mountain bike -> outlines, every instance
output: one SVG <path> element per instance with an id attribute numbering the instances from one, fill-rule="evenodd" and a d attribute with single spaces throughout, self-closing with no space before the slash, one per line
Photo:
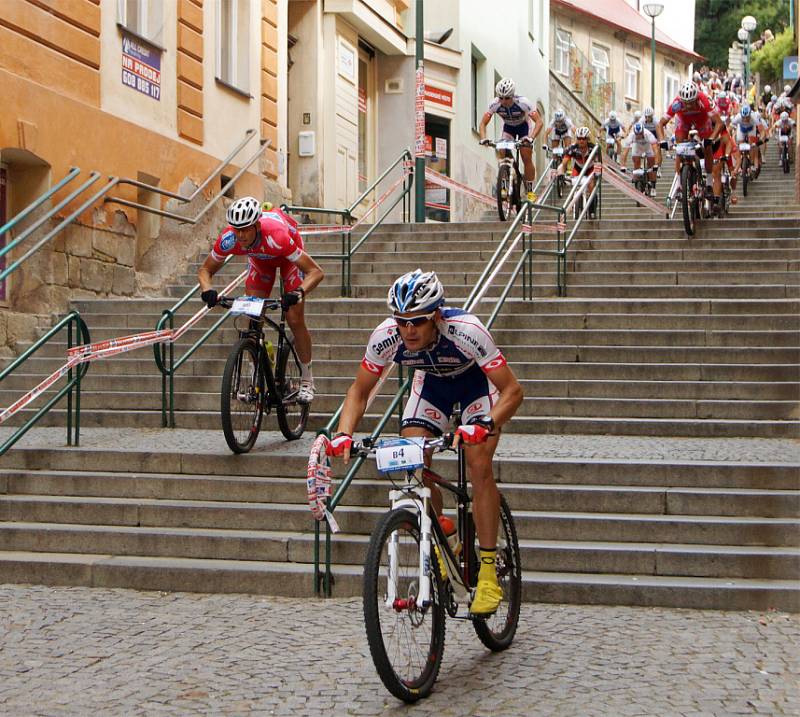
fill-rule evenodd
<path id="1" fill-rule="evenodd" d="M 613 161 L 618 161 L 618 154 L 616 140 L 613 135 L 606 135 L 606 153 L 609 159 Z"/>
<path id="2" fill-rule="evenodd" d="M 301 380 L 301 366 L 291 337 L 285 326 L 285 317 L 282 311 L 279 323 L 266 316 L 266 312 L 281 309 L 280 301 L 246 296 L 237 298 L 219 296 L 218 304 L 229 309 L 238 319 L 247 321 L 247 326 L 240 328 L 238 340 L 229 354 L 223 373 L 221 389 L 221 419 L 224 436 L 229 447 L 234 453 L 246 453 L 253 447 L 260 431 L 264 412 L 268 414 L 275 409 L 280 431 L 288 441 L 298 439 L 304 432 L 309 417 L 309 405 L 298 403 L 297 396 Z M 265 337 L 264 329 L 266 323 L 278 333 L 277 351 Z"/>
<path id="3" fill-rule="evenodd" d="M 753 181 L 754 177 L 753 162 L 750 154 L 752 146 L 750 142 L 740 142 L 739 147 L 742 157 L 740 166 L 742 182 L 742 190 L 743 196 L 747 197 L 749 184 Z"/>
<path id="4" fill-rule="evenodd" d="M 694 236 L 696 229 L 697 221 L 701 216 L 702 205 L 705 201 L 704 179 L 703 170 L 700 163 L 700 159 L 703 155 L 703 145 L 695 139 L 684 142 L 678 143 L 675 147 L 675 152 L 679 159 L 679 169 L 681 200 L 684 228 L 687 236 Z"/>
<path id="5" fill-rule="evenodd" d="M 563 198 L 565 188 L 566 184 L 566 180 L 563 174 L 558 174 L 557 171 L 563 160 L 564 148 L 561 146 L 551 148 L 545 145 L 543 148 L 545 151 L 550 162 L 550 169 L 555 185 L 556 194 L 559 199 Z"/>
<path id="6" fill-rule="evenodd" d="M 498 213 L 500 221 L 505 221 L 518 213 L 522 205 L 523 190 L 525 186 L 523 176 L 520 170 L 520 158 L 519 147 L 531 145 L 521 140 L 500 139 L 488 143 L 504 155 L 498 161 L 498 171 L 496 187 L 496 198 Z"/>
<path id="7" fill-rule="evenodd" d="M 780 156 L 780 162 L 784 173 L 789 173 L 790 169 L 790 156 L 789 143 L 790 135 L 784 134 L 780 134 L 779 136 Z"/>
<path id="8" fill-rule="evenodd" d="M 453 433 L 435 439 L 415 438 L 382 439 L 374 444 L 367 440 L 354 444 L 351 454 L 375 459 L 380 472 L 390 478 L 394 489 L 390 491 L 391 509 L 380 518 L 372 534 L 364 567 L 363 604 L 366 632 L 372 658 L 383 684 L 393 695 L 406 702 L 414 702 L 430 695 L 440 669 L 444 647 L 446 614 L 455 619 L 471 620 L 478 638 L 491 651 L 501 651 L 510 647 L 517 629 L 521 600 L 521 560 L 514 518 L 502 494 L 497 544 L 496 571 L 504 599 L 494 616 L 471 616 L 468 610 L 476 589 L 479 565 L 476 534 L 467 479 L 463 444 L 453 448 Z M 423 485 L 423 476 L 452 493 L 457 500 L 457 533 L 449 541 L 430 506 L 431 490 Z M 457 452 L 457 483 L 453 484 L 423 465 L 425 450 Z"/>

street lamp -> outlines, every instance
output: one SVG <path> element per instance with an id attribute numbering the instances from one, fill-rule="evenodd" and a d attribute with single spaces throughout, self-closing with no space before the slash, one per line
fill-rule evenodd
<path id="1" fill-rule="evenodd" d="M 757 20 L 752 16 L 748 15 L 743 18 L 741 22 L 741 28 L 737 35 L 740 40 L 745 43 L 746 50 L 745 61 L 745 69 L 744 78 L 743 97 L 746 97 L 748 86 L 750 66 L 750 53 L 751 47 L 750 40 L 750 36 L 757 26 Z"/>
<path id="2" fill-rule="evenodd" d="M 661 14 L 665 6 L 660 3 L 646 3 L 643 7 L 645 14 L 651 18 L 651 25 L 652 29 L 651 40 L 651 106 L 655 112 L 655 50 L 656 46 L 655 41 L 655 18 Z"/>

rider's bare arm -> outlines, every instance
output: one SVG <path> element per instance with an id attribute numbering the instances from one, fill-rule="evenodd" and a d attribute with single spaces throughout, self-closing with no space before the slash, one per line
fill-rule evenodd
<path id="1" fill-rule="evenodd" d="M 522 388 L 514 373 L 508 365 L 504 365 L 489 372 L 487 376 L 499 391 L 499 400 L 492 408 L 489 414 L 498 428 L 512 418 L 524 399 Z"/>
<path id="2" fill-rule="evenodd" d="M 304 250 L 294 263 L 304 273 L 304 278 L 302 283 L 299 288 L 303 290 L 304 295 L 309 293 L 324 279 L 324 272 L 314 259 L 309 255 Z"/>
<path id="3" fill-rule="evenodd" d="M 343 406 L 336 432 L 348 434 L 352 436 L 366 409 L 369 395 L 378 382 L 380 376 L 367 370 L 363 366 L 359 366 L 355 379 L 348 390 Z M 349 460 L 349 449 L 346 449 L 343 456 L 346 464 Z"/>
<path id="4" fill-rule="evenodd" d="M 493 115 L 492 113 L 486 112 L 483 116 L 479 125 L 478 130 L 480 140 L 486 139 L 486 128 L 491 120 Z"/>
<path id="5" fill-rule="evenodd" d="M 532 140 L 535 140 L 541 132 L 544 125 L 541 116 L 538 111 L 535 109 L 531 111 L 529 116 L 534 122 L 534 127 L 531 136 Z"/>
<path id="6" fill-rule="evenodd" d="M 224 261 L 218 261 L 209 255 L 201 266 L 198 271 L 198 279 L 200 286 L 201 292 L 209 291 L 212 287 L 212 277 L 221 269 L 224 264 Z"/>

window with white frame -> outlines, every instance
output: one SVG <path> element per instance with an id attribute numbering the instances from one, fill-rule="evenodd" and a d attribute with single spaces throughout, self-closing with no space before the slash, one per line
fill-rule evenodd
<path id="1" fill-rule="evenodd" d="M 572 42 L 570 33 L 560 29 L 556 29 L 555 34 L 555 69 L 557 73 L 568 76 L 570 72 L 570 49 Z"/>
<path id="2" fill-rule="evenodd" d="M 679 76 L 668 71 L 664 71 L 664 107 L 668 108 L 678 93 L 680 88 L 680 78 Z"/>
<path id="3" fill-rule="evenodd" d="M 117 24 L 129 32 L 160 47 L 162 46 L 163 23 L 164 11 L 163 0 L 117 0 Z"/>
<path id="4" fill-rule="evenodd" d="M 216 78 L 225 84 L 244 93 L 249 94 L 249 43 L 250 21 L 249 12 L 250 4 L 249 0 L 216 0 L 217 37 L 216 56 Z"/>
<path id="5" fill-rule="evenodd" d="M 641 71 L 641 62 L 638 57 L 631 55 L 626 55 L 625 60 L 625 96 L 630 99 L 639 100 L 639 94 Z"/>
<path id="6" fill-rule="evenodd" d="M 607 82 L 609 77 L 609 67 L 610 65 L 608 49 L 596 45 L 592 45 L 591 50 L 591 63 L 596 77 L 599 82 Z"/>

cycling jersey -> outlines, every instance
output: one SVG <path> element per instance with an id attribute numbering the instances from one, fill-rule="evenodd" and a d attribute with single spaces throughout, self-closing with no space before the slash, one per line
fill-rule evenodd
<path id="1" fill-rule="evenodd" d="M 665 116 L 670 119 L 675 118 L 676 124 L 676 135 L 679 139 L 684 139 L 693 124 L 696 128 L 701 139 L 708 138 L 712 132 L 711 114 L 715 111 L 712 102 L 705 93 L 699 92 L 695 105 L 690 109 L 687 105 L 678 95 L 666 110 Z"/>
<path id="2" fill-rule="evenodd" d="M 603 122 L 602 128 L 605 129 L 607 134 L 613 137 L 620 133 L 622 129 L 622 125 L 618 119 L 616 120 L 607 120 L 604 124 Z"/>
<path id="3" fill-rule="evenodd" d="M 591 142 L 587 142 L 586 148 L 585 152 L 582 152 L 579 145 L 575 143 L 569 146 L 565 151 L 565 157 L 570 157 L 573 163 L 572 174 L 573 176 L 577 176 L 582 170 L 590 153 L 594 149 L 595 145 Z M 587 173 L 593 171 L 594 165 L 594 160 L 587 171 Z"/>
<path id="4" fill-rule="evenodd" d="M 737 114 L 731 121 L 731 126 L 737 128 L 737 136 L 747 137 L 747 135 L 756 133 L 760 122 L 752 112 L 748 118 L 744 118 L 741 114 Z"/>
<path id="5" fill-rule="evenodd" d="M 250 268 L 246 282 L 246 291 L 254 290 L 269 294 L 274 284 L 276 269 L 280 268 L 285 291 L 291 291 L 302 283 L 303 273 L 294 265 L 303 253 L 303 242 L 293 219 L 279 210 L 273 210 L 269 212 L 263 212 L 257 223 L 257 237 L 252 246 L 246 249 L 238 244 L 233 230 L 229 225 L 220 233 L 211 251 L 211 257 L 217 261 L 224 261 L 228 255 L 247 256 Z"/>
<path id="6" fill-rule="evenodd" d="M 629 148 L 634 147 L 634 156 L 639 156 L 644 155 L 648 157 L 655 156 L 651 146 L 657 143 L 658 141 L 654 134 L 645 129 L 642 135 L 638 137 L 632 130 L 626 137 L 623 142 L 623 148 Z"/>
<path id="7" fill-rule="evenodd" d="M 477 317 L 460 309 L 442 308 L 437 323 L 438 337 L 431 347 L 420 351 L 410 351 L 405 348 L 394 318 L 385 319 L 372 333 L 361 365 L 369 372 L 379 376 L 390 361 L 415 371 L 410 397 L 404 410 L 401 427 L 412 426 L 422 427 L 439 436 L 446 428 L 456 402 L 461 406 L 461 423 L 469 423 L 489 413 L 498 396 L 498 392 L 487 376 L 492 371 L 506 365 L 506 361 L 487 330 Z"/>
<path id="8" fill-rule="evenodd" d="M 784 120 L 779 120 L 776 127 L 781 135 L 791 135 L 792 130 L 795 124 L 794 120 L 790 118 Z"/>
<path id="9" fill-rule="evenodd" d="M 649 122 L 642 122 L 644 128 L 655 136 L 657 137 L 656 122 L 653 121 Z"/>
<path id="10" fill-rule="evenodd" d="M 574 136 L 575 132 L 575 125 L 566 117 L 562 122 L 554 122 L 550 124 L 547 130 L 548 135 L 553 134 L 560 140 L 567 136 Z"/>
<path id="11" fill-rule="evenodd" d="M 719 113 L 725 115 L 729 115 L 730 113 L 732 103 L 730 98 L 727 97 L 723 98 L 716 98 L 716 107 Z"/>
<path id="12" fill-rule="evenodd" d="M 514 127 L 527 124 L 531 113 L 533 110 L 533 105 L 528 99 L 522 96 L 515 95 L 513 104 L 509 107 L 502 106 L 500 98 L 495 98 L 489 105 L 487 112 L 491 114 L 496 114 L 501 117 L 506 126 Z"/>
<path id="13" fill-rule="evenodd" d="M 506 364 L 505 358 L 495 344 L 490 334 L 477 317 L 460 309 L 443 307 L 440 311 L 441 318 L 437 323 L 438 337 L 434 345 L 422 351 L 408 351 L 402 341 L 394 318 L 387 318 L 372 333 L 361 365 L 375 375 L 380 375 L 387 364 L 391 361 L 407 368 L 431 373 L 441 377 L 454 378 L 476 364 L 487 373 Z"/>

